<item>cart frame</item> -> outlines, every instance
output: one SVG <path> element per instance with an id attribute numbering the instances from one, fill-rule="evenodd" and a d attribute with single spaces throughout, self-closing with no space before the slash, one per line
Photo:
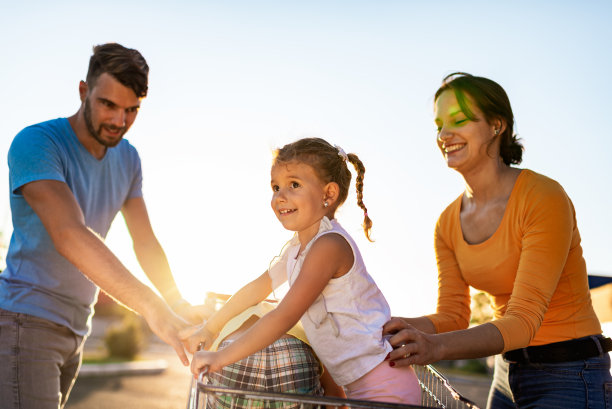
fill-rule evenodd
<path id="1" fill-rule="evenodd" d="M 464 408 L 479 409 L 472 401 L 464 397 L 451 386 L 447 378 L 430 365 L 423 366 L 419 365 L 413 365 L 422 391 L 422 401 L 420 406 L 381 402 L 349 399 L 288 393 L 271 392 L 258 390 L 244 390 L 220 386 L 214 386 L 207 383 L 207 379 L 203 371 L 197 380 L 192 378 L 187 405 L 187 409 L 205 409 L 209 395 L 214 396 L 231 396 L 231 407 L 233 408 L 238 398 L 247 400 L 250 407 L 255 402 L 282 402 L 294 404 L 299 403 L 301 408 L 344 407 L 370 409 L 378 408 L 399 409 L 430 408 L 447 408 L 460 409 Z"/>

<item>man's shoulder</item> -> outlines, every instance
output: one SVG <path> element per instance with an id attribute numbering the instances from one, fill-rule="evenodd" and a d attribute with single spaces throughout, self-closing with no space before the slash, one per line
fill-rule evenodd
<path id="1" fill-rule="evenodd" d="M 67 118 L 60 117 L 62 118 L 57 118 L 33 124 L 25 127 L 20 133 L 31 131 L 64 131 L 69 124 Z"/>
<path id="2" fill-rule="evenodd" d="M 29 143 L 34 142 L 36 138 L 45 138 L 45 139 L 58 137 L 68 132 L 69 124 L 66 118 L 58 118 L 30 125 L 21 130 L 15 137 L 15 140 L 27 139 Z"/>

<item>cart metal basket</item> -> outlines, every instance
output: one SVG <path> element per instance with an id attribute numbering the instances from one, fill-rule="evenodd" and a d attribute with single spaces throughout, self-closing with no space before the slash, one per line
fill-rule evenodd
<path id="1" fill-rule="evenodd" d="M 425 366 L 413 365 L 422 391 L 421 406 L 398 404 L 382 402 L 346 399 L 299 394 L 271 392 L 254 390 L 243 390 L 220 386 L 209 385 L 203 372 L 198 380 L 192 379 L 187 406 L 187 409 L 202 409 L 210 408 L 217 409 L 209 403 L 214 401 L 214 397 L 229 397 L 231 408 L 234 408 L 238 399 L 247 401 L 248 407 L 258 408 L 281 407 L 294 407 L 302 409 L 317 408 L 339 408 L 343 407 L 368 409 L 373 408 L 450 408 L 457 409 L 466 408 L 479 409 L 474 403 L 457 392 L 450 384 L 446 378 L 430 365 Z"/>

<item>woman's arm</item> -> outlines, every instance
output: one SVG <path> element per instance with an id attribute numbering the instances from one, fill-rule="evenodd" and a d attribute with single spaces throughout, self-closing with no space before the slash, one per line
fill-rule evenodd
<path id="1" fill-rule="evenodd" d="M 498 329 L 491 322 L 467 329 L 437 334 L 429 334 L 421 331 L 407 324 L 388 340 L 395 349 L 390 354 L 390 360 L 394 365 L 403 366 L 414 364 L 428 364 L 442 360 L 478 358 L 497 354 L 501 352 L 504 346 L 504 341 Z"/>
<path id="2" fill-rule="evenodd" d="M 351 248 L 344 238 L 335 234 L 326 234 L 319 238 L 312 246 L 304 262 L 298 277 L 295 282 L 290 288 L 287 294 L 276 308 L 261 318 L 238 338 L 225 348 L 215 353 L 207 352 L 199 352 L 195 354 L 192 366 L 192 373 L 197 374 L 207 365 L 210 371 L 217 371 L 223 367 L 246 357 L 270 344 L 284 334 L 299 321 L 301 317 L 317 298 L 332 277 L 344 274 L 349 270 L 353 262 L 353 254 Z"/>

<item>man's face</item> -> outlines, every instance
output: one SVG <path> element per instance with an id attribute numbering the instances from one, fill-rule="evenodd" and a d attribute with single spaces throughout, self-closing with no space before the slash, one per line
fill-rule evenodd
<path id="1" fill-rule="evenodd" d="M 119 143 L 136 118 L 141 101 L 131 88 L 125 86 L 108 73 L 103 73 L 97 79 L 93 87 L 87 89 L 84 101 L 84 118 L 88 131 L 97 142 L 106 147 L 114 147 Z"/>

